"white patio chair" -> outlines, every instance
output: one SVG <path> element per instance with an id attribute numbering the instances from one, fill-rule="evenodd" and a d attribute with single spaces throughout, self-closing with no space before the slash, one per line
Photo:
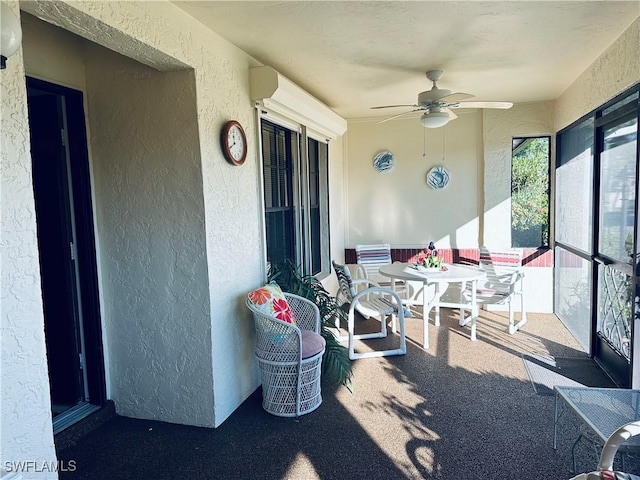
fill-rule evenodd
<path id="1" fill-rule="evenodd" d="M 486 272 L 486 280 L 479 282 L 475 293 L 478 304 L 491 304 L 508 305 L 509 311 L 509 322 L 508 333 L 513 334 L 526 323 L 527 319 L 523 291 L 523 282 L 524 274 L 521 269 L 522 263 L 522 251 L 518 249 L 490 250 L 483 246 L 480 251 L 480 259 L 479 266 Z M 460 326 L 472 321 L 472 330 L 471 339 L 475 341 L 475 323 L 477 319 L 477 313 L 472 312 L 470 318 L 465 318 L 466 307 L 460 307 Z M 461 303 L 470 304 L 473 293 L 470 287 L 465 285 L 461 292 Z M 519 296 L 521 317 L 520 321 L 516 325 L 514 314 L 514 298 Z"/>
<path id="2" fill-rule="evenodd" d="M 356 260 L 358 267 L 356 273 L 364 274 L 362 278 L 367 278 L 376 282 L 381 286 L 389 282 L 388 278 L 381 275 L 379 272 L 380 267 L 391 264 L 392 263 L 391 250 L 390 244 L 357 244 L 355 248 L 356 256 Z"/>
<path id="3" fill-rule="evenodd" d="M 261 373 L 263 404 L 264 410 L 276 416 L 289 417 L 297 417 L 317 409 L 322 402 L 321 391 L 321 363 L 326 343 L 320 332 L 320 314 L 317 306 L 312 302 L 300 296 L 284 293 L 284 297 L 292 312 L 295 323 L 287 323 L 267 313 L 253 302 L 250 295 L 246 303 L 253 315 L 257 335 L 255 353 Z"/>
<path id="4" fill-rule="evenodd" d="M 634 436 L 640 435 L 640 421 L 636 421 L 624 425 L 616 430 L 607 440 L 601 452 L 598 465 L 595 471 L 588 473 L 583 473 L 575 476 L 570 480 L 599 480 L 603 479 L 612 480 L 640 480 L 638 476 L 613 471 L 613 465 L 616 454 L 620 448 L 627 440 Z"/>
<path id="5" fill-rule="evenodd" d="M 340 341 L 348 340 L 349 359 L 355 359 L 406 354 L 406 346 L 404 312 L 399 294 L 390 289 L 381 287 L 374 281 L 367 279 L 352 279 L 348 267 L 332 262 L 339 283 L 338 302 L 349 303 L 347 336 L 338 336 Z M 395 333 L 395 317 L 397 316 L 400 329 L 400 347 L 396 349 L 378 350 L 360 353 L 355 351 L 355 340 L 362 339 L 368 339 L 383 338 L 387 336 L 387 318 L 390 314 L 392 318 L 392 332 Z M 354 332 L 355 315 L 356 311 L 366 318 L 379 317 L 381 324 L 380 332 L 358 334 Z M 363 285 L 367 287 L 357 293 L 355 285 Z M 336 329 L 340 328 L 338 316 L 336 322 Z"/>

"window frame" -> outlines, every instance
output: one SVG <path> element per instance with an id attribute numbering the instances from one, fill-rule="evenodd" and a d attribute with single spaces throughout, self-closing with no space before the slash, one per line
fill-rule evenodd
<path id="1" fill-rule="evenodd" d="M 312 275 L 321 280 L 331 274 L 329 195 L 329 140 L 309 129 L 305 126 L 286 118 L 264 108 L 260 107 L 257 111 L 258 137 L 260 160 L 259 164 L 262 222 L 263 259 L 267 270 L 269 265 L 268 256 L 268 245 L 265 192 L 265 167 L 263 151 L 263 122 L 267 122 L 279 128 L 289 130 L 298 140 L 290 143 L 297 146 L 297 151 L 293 153 L 291 174 L 292 178 L 294 227 L 294 244 L 295 264 L 300 267 L 302 275 Z M 320 269 L 313 274 L 311 243 L 304 240 L 311 237 L 310 209 L 309 145 L 311 141 L 317 142 L 318 146 L 325 145 L 326 151 L 325 158 L 319 161 L 320 177 L 319 193 L 320 207 Z"/>
<path id="2" fill-rule="evenodd" d="M 550 248 L 551 242 L 551 217 L 552 203 L 551 190 L 552 148 L 552 136 L 548 134 L 543 134 L 539 135 L 521 135 L 512 137 L 511 168 L 510 174 L 511 182 L 510 196 L 511 200 L 510 214 L 511 232 L 511 246 L 514 248 L 540 248 L 545 249 Z M 537 139 L 547 139 L 547 190 L 546 194 L 547 198 L 547 207 L 546 218 L 547 234 L 546 243 L 542 237 L 540 245 L 520 246 L 514 245 L 513 226 L 513 158 L 516 151 L 513 147 L 514 141 L 521 140 L 525 143 Z"/>

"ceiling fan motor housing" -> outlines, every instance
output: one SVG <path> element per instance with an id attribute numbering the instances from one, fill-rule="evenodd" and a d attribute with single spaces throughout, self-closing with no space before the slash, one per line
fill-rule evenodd
<path id="1" fill-rule="evenodd" d="M 418 95 L 418 105 L 431 104 L 436 102 L 440 99 L 451 94 L 451 90 L 446 89 L 432 88 L 433 89 L 422 92 Z"/>

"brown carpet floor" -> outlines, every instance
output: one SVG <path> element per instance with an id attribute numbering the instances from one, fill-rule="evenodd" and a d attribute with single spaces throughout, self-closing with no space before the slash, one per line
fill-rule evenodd
<path id="1" fill-rule="evenodd" d="M 531 314 L 524 330 L 510 336 L 506 331 L 506 313 L 481 311 L 476 343 L 469 340 L 469 328 L 457 326 L 457 310 L 442 309 L 442 326 L 430 325 L 431 349 L 422 350 L 422 321 L 418 313 L 407 321 L 408 355 L 354 361 L 353 389 L 323 387 L 323 404 L 314 412 L 294 420 L 274 417 L 261 410 L 260 388 L 217 429 L 197 428 L 117 416 L 98 429 L 87 434 L 59 453 L 60 460 L 75 462 L 76 470 L 59 475 L 63 479 L 357 479 L 507 479 L 530 480 L 571 478 L 571 448 L 578 435 L 578 422 L 569 414 L 560 419 L 557 451 L 552 448 L 554 409 L 554 396 L 536 393 L 523 362 L 523 355 L 568 358 L 586 358 L 575 341 L 554 315 Z M 594 470 L 598 458 L 590 445 L 578 445 L 578 472 Z M 393 338 L 358 343 L 359 350 L 398 341 Z M 357 326 L 366 329 L 376 325 L 373 319 Z"/>

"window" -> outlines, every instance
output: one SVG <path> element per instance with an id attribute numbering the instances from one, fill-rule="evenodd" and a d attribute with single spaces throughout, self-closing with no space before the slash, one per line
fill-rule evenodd
<path id="1" fill-rule="evenodd" d="M 511 183 L 512 215 L 512 247 L 540 247 L 549 245 L 549 179 L 550 137 L 536 137 L 534 138 L 514 138 L 512 142 L 512 179 Z"/>
<path id="2" fill-rule="evenodd" d="M 554 237 L 555 241 L 588 254 L 592 252 L 593 212 L 593 206 L 594 144 L 594 116 L 589 116 L 572 126 L 567 128 L 556 139 L 557 158 L 555 176 L 555 224 Z"/>
<path id="3" fill-rule="evenodd" d="M 606 257 L 626 263 L 633 264 L 633 237 L 636 220 L 635 214 L 636 194 L 636 170 L 637 132 L 638 120 L 636 116 L 625 120 L 617 121 L 602 128 L 601 134 L 599 208 L 599 221 L 598 252 Z"/>
<path id="4" fill-rule="evenodd" d="M 328 170 L 328 144 L 313 139 L 308 139 L 308 171 L 309 197 L 310 239 L 309 244 L 310 248 L 311 274 L 315 275 L 329 269 L 329 265 L 323 265 L 323 252 L 325 252 L 324 259 L 329 263 L 328 208 L 328 180 L 327 176 Z"/>
<path id="5" fill-rule="evenodd" d="M 295 131 L 262 118 L 261 123 L 267 262 L 279 262 L 289 259 L 295 262 L 300 267 L 303 274 L 308 275 L 329 274 L 330 268 L 328 198 L 328 144 L 306 136 L 306 129 Z"/>

